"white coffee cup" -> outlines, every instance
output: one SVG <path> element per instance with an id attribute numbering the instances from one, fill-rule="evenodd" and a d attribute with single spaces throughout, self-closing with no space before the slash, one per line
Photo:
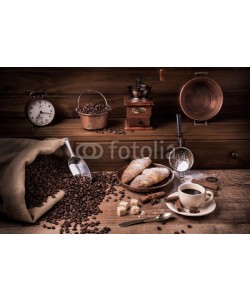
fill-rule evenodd
<path id="1" fill-rule="evenodd" d="M 200 206 L 206 202 L 213 200 L 214 196 L 214 194 L 210 191 L 206 191 L 205 188 L 198 184 L 192 183 L 183 183 L 178 187 L 178 191 L 179 197 L 181 203 L 185 208 L 189 209 L 193 207 L 197 207 L 196 208 Z"/>

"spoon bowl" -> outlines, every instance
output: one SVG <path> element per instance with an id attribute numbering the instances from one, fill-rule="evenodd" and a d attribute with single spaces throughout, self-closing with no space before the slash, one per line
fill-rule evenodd
<path id="1" fill-rule="evenodd" d="M 87 178 L 91 181 L 92 179 L 91 173 L 85 161 L 80 157 L 75 155 L 67 138 L 64 139 L 65 143 L 65 144 L 70 154 L 70 157 L 68 161 L 68 165 L 71 172 L 73 176 L 81 176 Z"/>
<path id="2" fill-rule="evenodd" d="M 188 148 L 184 147 L 177 147 L 170 152 L 169 157 L 169 162 L 172 168 L 176 171 L 180 172 L 184 172 L 190 169 L 192 166 L 194 162 L 194 157 L 192 153 Z"/>
<path id="3" fill-rule="evenodd" d="M 161 222 L 166 220 L 170 218 L 172 214 L 170 213 L 162 213 L 158 215 L 155 217 L 155 218 L 157 222 Z"/>

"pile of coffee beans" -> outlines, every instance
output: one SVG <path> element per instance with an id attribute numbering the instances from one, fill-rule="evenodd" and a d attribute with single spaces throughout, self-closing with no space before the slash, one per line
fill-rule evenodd
<path id="1" fill-rule="evenodd" d="M 111 127 L 109 128 L 105 128 L 101 130 L 97 130 L 94 132 L 98 133 L 103 134 L 106 132 L 116 134 L 121 134 L 125 135 L 126 133 L 126 132 L 120 129 L 111 128 Z"/>
<path id="2" fill-rule="evenodd" d="M 25 179 L 25 196 L 26 204 L 27 208 L 39 207 L 43 205 L 43 203 L 47 201 L 48 196 L 56 197 L 54 196 L 60 189 L 64 189 L 61 183 L 61 175 L 68 173 L 65 167 L 65 161 L 63 164 L 61 159 L 53 155 L 49 156 L 38 156 L 32 164 L 26 166 Z"/>
<path id="3" fill-rule="evenodd" d="M 79 114 L 96 115 L 109 112 L 111 111 L 111 107 L 106 105 L 105 103 L 89 103 L 84 106 L 85 107 L 80 108 L 77 110 Z"/>
<path id="4" fill-rule="evenodd" d="M 108 190 L 113 190 L 113 186 L 117 183 L 116 174 L 112 173 L 96 172 L 92 173 L 92 182 L 83 180 L 81 177 L 73 177 L 68 168 L 67 160 L 58 157 L 53 155 L 47 156 L 38 156 L 34 162 L 26 167 L 26 179 L 25 186 L 26 190 L 25 195 L 27 207 L 41 206 L 48 196 L 56 197 L 53 195 L 60 190 L 66 191 L 64 197 L 58 202 L 45 214 L 42 217 L 36 225 L 40 225 L 40 220 L 50 224 L 43 224 L 43 227 L 49 229 L 56 229 L 55 225 L 60 227 L 59 233 L 107 233 L 111 230 L 109 227 L 99 228 L 100 222 L 96 220 L 95 215 L 103 212 L 99 209 L 99 205 L 105 197 Z"/>

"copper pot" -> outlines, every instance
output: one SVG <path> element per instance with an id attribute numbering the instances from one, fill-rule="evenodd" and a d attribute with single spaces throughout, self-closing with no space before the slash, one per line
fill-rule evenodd
<path id="1" fill-rule="evenodd" d="M 199 72 L 195 73 L 195 77 L 187 82 L 182 88 L 180 92 L 179 98 L 179 102 L 182 110 L 186 115 L 192 119 L 199 121 L 205 121 L 210 119 L 216 115 L 220 110 L 222 106 L 223 102 L 223 93 L 219 85 L 212 79 L 207 77 L 207 73 Z"/>
<path id="2" fill-rule="evenodd" d="M 76 109 L 80 117 L 82 128 L 88 130 L 97 130 L 101 129 L 106 128 L 108 123 L 108 119 L 109 111 L 111 111 L 111 109 L 104 95 L 101 93 L 97 91 L 93 90 L 87 90 L 86 92 L 96 93 L 100 95 L 104 99 L 106 106 L 110 108 L 110 110 L 106 112 L 99 114 L 89 114 L 79 113 L 80 104 L 79 102 L 82 95 L 86 93 L 81 93 L 78 98 L 78 106 Z"/>

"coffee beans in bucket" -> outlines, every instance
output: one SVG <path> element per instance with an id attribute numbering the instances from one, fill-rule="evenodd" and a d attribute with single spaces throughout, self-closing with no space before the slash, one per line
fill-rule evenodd
<path id="1" fill-rule="evenodd" d="M 111 107 L 106 105 L 105 103 L 89 103 L 82 107 L 78 108 L 78 110 L 77 110 L 79 114 L 93 115 L 97 115 L 109 112 L 111 111 Z"/>
<path id="2" fill-rule="evenodd" d="M 82 182 L 82 177 L 73 177 L 68 168 L 67 160 L 52 155 L 46 156 L 38 156 L 34 162 L 26 167 L 25 184 L 26 191 L 25 192 L 26 204 L 28 208 L 38 206 L 42 206 L 48 196 L 52 196 L 60 190 L 64 190 L 66 195 L 56 204 L 36 223 L 40 226 L 40 221 L 43 221 L 43 227 L 49 229 L 56 229 L 55 225 L 60 225 L 59 233 L 109 233 L 110 227 L 99 228 L 100 222 L 95 220 L 95 216 L 102 212 L 99 207 L 99 205 L 105 197 L 107 188 L 111 189 L 110 184 L 115 185 L 117 180 L 115 173 L 96 172 L 92 173 L 92 182 L 86 181 Z"/>

